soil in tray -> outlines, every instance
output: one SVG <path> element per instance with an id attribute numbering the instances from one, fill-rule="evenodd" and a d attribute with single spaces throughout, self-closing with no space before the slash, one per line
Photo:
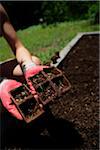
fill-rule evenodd
<path id="1" fill-rule="evenodd" d="M 40 83 L 41 83 L 46 80 L 46 77 L 41 73 L 43 72 L 39 72 L 39 73 L 29 78 L 31 81 L 33 85 L 34 86 L 35 86 Z"/>
<path id="2" fill-rule="evenodd" d="M 62 73 L 57 69 L 53 67 L 49 67 L 51 68 L 45 68 L 42 70 L 46 73 L 47 77 L 48 77 L 50 78 L 55 76 Z"/>
<path id="3" fill-rule="evenodd" d="M 19 105 L 19 107 L 24 116 L 25 116 L 26 120 L 28 119 L 32 120 L 32 118 L 34 118 L 37 114 L 38 116 L 39 111 L 40 113 L 40 109 L 39 105 L 33 97 L 29 99 L 23 103 Z"/>
<path id="4" fill-rule="evenodd" d="M 29 90 L 25 87 L 27 86 L 21 86 L 11 91 L 10 92 L 13 97 L 16 101 L 18 103 L 24 102 L 22 101 L 25 100 L 30 94 Z"/>
<path id="5" fill-rule="evenodd" d="M 44 68 L 43 71 L 39 72 L 38 74 L 33 76 L 29 78 L 31 81 L 33 85 L 33 86 L 37 86 L 38 84 L 43 82 L 47 80 L 49 79 L 47 78 L 52 78 L 57 75 L 62 73 L 59 71 L 57 71 L 59 70 L 53 67 L 49 67 L 51 68 Z"/>
<path id="6" fill-rule="evenodd" d="M 37 92 L 38 92 L 40 97 L 41 97 L 42 102 L 47 102 L 54 99 L 55 95 L 56 94 L 54 89 L 53 88 L 50 84 L 51 83 L 47 82 L 43 84 L 37 88 Z"/>
<path id="7" fill-rule="evenodd" d="M 62 76 L 60 76 L 58 77 L 53 79 L 52 81 L 54 85 L 56 88 L 60 93 L 65 91 L 67 88 L 68 90 L 69 84 L 66 79 Z"/>
<path id="8" fill-rule="evenodd" d="M 83 143 L 80 145 L 80 149 L 85 149 L 90 150 L 95 149 L 99 149 L 99 34 L 95 34 L 97 35 L 87 35 L 82 37 L 79 41 L 72 49 L 62 62 L 59 64 L 58 68 L 64 71 L 71 83 L 71 89 L 59 99 L 62 102 L 63 106 L 58 103 L 54 104 L 50 106 L 54 116 L 61 117 L 67 120 L 72 122 L 75 126 L 76 129 L 83 139 Z"/>
<path id="9" fill-rule="evenodd" d="M 16 104 L 19 109 L 20 112 L 24 118 L 26 122 L 29 122 L 41 114 L 41 110 L 40 107 L 35 98 L 34 98 L 26 87 L 27 86 L 21 86 L 11 91 L 11 95 L 12 95 L 14 99 L 13 99 L 15 103 L 16 100 Z"/>

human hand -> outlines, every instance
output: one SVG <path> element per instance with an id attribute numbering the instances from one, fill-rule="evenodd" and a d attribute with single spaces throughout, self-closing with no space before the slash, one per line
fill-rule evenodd
<path id="1" fill-rule="evenodd" d="M 16 107 L 12 102 L 10 93 L 9 92 L 14 89 L 22 85 L 21 83 L 14 80 L 12 80 L 4 79 L 0 84 L 0 98 L 4 107 L 15 117 L 20 120 L 24 120 L 23 119 Z"/>
<path id="2" fill-rule="evenodd" d="M 19 64 L 14 68 L 13 73 L 13 75 L 18 76 L 22 76 L 23 74 L 22 70 Z M 36 65 L 40 65 L 41 64 L 41 60 L 37 57 L 36 56 L 32 56 L 32 63 L 33 61 Z M 26 63 L 27 65 L 27 62 Z"/>

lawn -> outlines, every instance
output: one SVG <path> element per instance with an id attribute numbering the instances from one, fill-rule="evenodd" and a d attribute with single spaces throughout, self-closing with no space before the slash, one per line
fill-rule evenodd
<path id="1" fill-rule="evenodd" d="M 43 62 L 44 64 L 47 60 L 48 62 L 52 56 L 53 56 L 56 51 L 59 51 L 65 47 L 72 39 L 74 37 L 80 32 L 86 32 L 99 31 L 99 25 L 90 25 L 89 21 L 84 20 L 82 21 L 66 22 L 60 23 L 56 25 L 51 25 L 44 27 L 42 25 L 32 26 L 26 29 L 17 31 L 17 33 L 19 37 L 29 51 L 33 54 L 39 57 Z M 10 49 L 10 48 L 6 42 L 3 38 L 0 38 L 0 61 L 3 61 L 10 58 L 14 58 L 14 56 Z"/>

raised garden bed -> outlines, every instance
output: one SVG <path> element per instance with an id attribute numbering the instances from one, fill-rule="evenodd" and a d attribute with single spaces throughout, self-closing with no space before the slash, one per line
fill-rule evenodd
<path id="1" fill-rule="evenodd" d="M 1 123 L 3 129 L 5 129 L 0 131 L 6 134 L 4 136 L 2 139 L 4 144 L 4 148 L 14 148 L 18 147 L 18 149 L 39 149 L 43 148 L 50 149 L 48 148 L 57 149 L 66 149 L 71 150 L 69 149 L 92 150 L 99 150 L 99 33 L 94 33 L 96 34 L 81 35 L 77 43 L 73 46 L 71 46 L 71 49 L 67 55 L 61 60 L 60 64 L 57 64 L 58 68 L 65 72 L 65 76 L 68 78 L 71 83 L 71 88 L 68 92 L 63 94 L 59 99 L 59 104 L 58 100 L 51 104 L 51 102 L 49 106 L 54 117 L 54 120 L 49 116 L 44 119 L 39 120 L 38 125 L 34 123 L 32 126 L 27 126 L 23 125 L 20 121 L 18 122 L 9 116 L 9 113 L 2 113 L 2 119 Z M 79 134 L 82 138 L 82 142 L 80 143 L 75 131 L 71 127 L 71 123 L 74 127 L 74 128 Z M 11 74 L 7 71 L 7 76 L 11 78 Z M 3 65 L 1 70 L 5 75 L 6 70 L 3 70 Z M 49 120 L 48 126 L 44 120 Z M 44 130 L 40 129 L 43 127 L 43 121 L 44 123 Z M 20 133 L 25 128 L 24 132 Z M 58 81 L 56 81 L 57 86 L 58 85 Z M 21 130 L 19 129 L 21 125 Z M 79 143 L 77 147 L 77 142 Z M 53 77 L 53 81 L 55 80 Z M 45 129 L 49 129 L 48 131 Z M 44 83 L 44 78 L 43 81 Z M 14 137 L 13 135 L 14 132 Z M 15 135 L 16 132 L 16 137 Z"/>
<path id="2" fill-rule="evenodd" d="M 90 150 L 94 149 L 98 150 L 99 148 L 99 38 L 100 34 L 89 34 L 87 35 L 83 35 L 78 41 L 71 49 L 67 56 L 65 56 L 64 60 L 62 60 L 58 66 L 58 68 L 63 70 L 68 77 L 71 82 L 72 88 L 64 95 L 60 98 L 60 100 L 63 104 L 63 106 L 57 103 L 51 106 L 52 111 L 55 116 L 64 118 L 66 120 L 70 121 L 75 125 L 75 129 L 76 129 L 83 139 L 83 141 L 81 145 L 80 144 L 80 149 L 85 149 Z"/>

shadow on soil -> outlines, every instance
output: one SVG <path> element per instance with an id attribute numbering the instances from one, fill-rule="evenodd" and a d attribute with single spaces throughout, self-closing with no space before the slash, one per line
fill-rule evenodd
<path id="1" fill-rule="evenodd" d="M 82 138 L 74 128 L 73 124 L 72 123 L 60 118 L 55 118 L 50 111 L 47 111 L 42 117 L 35 122 L 27 125 L 23 122 L 22 124 L 22 121 L 20 122 L 13 118 L 11 119 L 11 116 L 8 116 L 10 119 L 5 117 L 7 117 L 8 114 L 4 116 L 3 115 L 2 128 L 1 127 L 2 134 L 0 135 L 4 135 L 1 137 L 2 145 L 1 149 L 2 148 L 6 147 L 7 148 L 25 148 L 32 149 L 30 148 L 41 149 L 56 149 L 61 148 L 66 149 L 79 148 L 82 143 Z"/>

